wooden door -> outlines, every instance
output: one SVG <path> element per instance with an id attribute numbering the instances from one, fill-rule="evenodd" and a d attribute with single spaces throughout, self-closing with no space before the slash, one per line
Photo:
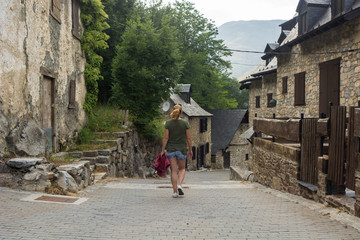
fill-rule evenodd
<path id="1" fill-rule="evenodd" d="M 224 168 L 230 168 L 230 152 L 224 152 L 223 157 L 223 164 Z"/>
<path id="2" fill-rule="evenodd" d="M 329 118 L 329 102 L 332 102 L 333 106 L 339 106 L 340 99 L 340 95 L 339 91 L 340 87 L 340 59 L 336 59 L 331 61 L 320 64 L 320 80 L 319 103 L 319 114 L 324 113 Z"/>
<path id="3" fill-rule="evenodd" d="M 55 128 L 54 130 L 55 120 L 55 105 L 54 107 L 55 99 L 55 80 L 51 78 L 44 76 L 43 89 L 43 99 L 42 126 L 45 131 L 48 138 L 49 150 L 53 150 L 52 149 L 54 145 L 54 136 Z"/>

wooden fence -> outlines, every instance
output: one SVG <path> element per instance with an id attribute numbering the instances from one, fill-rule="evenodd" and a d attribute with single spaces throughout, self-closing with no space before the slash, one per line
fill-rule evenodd
<path id="1" fill-rule="evenodd" d="M 325 154 L 329 154 L 327 178 L 335 185 L 344 185 L 350 189 L 355 190 L 355 170 L 359 162 L 360 165 L 360 148 L 359 144 L 360 140 L 360 108 L 350 107 L 348 122 L 346 118 L 346 107 L 338 106 L 333 106 L 331 110 L 330 118 L 321 119 L 317 118 L 313 119 L 293 119 L 289 120 L 275 119 L 265 119 L 255 118 L 253 126 L 256 133 L 261 133 L 272 136 L 274 141 L 281 139 L 300 143 L 301 151 L 301 155 L 299 163 L 299 180 L 316 185 L 318 172 L 317 165 L 319 156 Z M 328 151 L 322 151 L 325 148 L 324 139 L 328 139 Z"/>

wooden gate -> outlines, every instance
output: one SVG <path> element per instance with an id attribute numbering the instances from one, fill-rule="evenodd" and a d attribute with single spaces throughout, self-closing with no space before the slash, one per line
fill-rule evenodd
<path id="1" fill-rule="evenodd" d="M 359 143 L 360 131 L 359 133 L 357 129 L 359 129 L 360 123 L 360 109 L 355 109 L 355 107 L 351 107 L 350 110 L 349 114 L 348 131 L 348 143 L 346 163 L 346 187 L 352 190 L 355 190 L 355 170 L 357 166 L 358 162 L 359 152 Z"/>
<path id="2" fill-rule="evenodd" d="M 329 159 L 328 172 L 328 180 L 331 180 L 333 184 L 340 185 L 338 186 L 344 185 L 344 173 L 345 167 L 344 169 L 345 161 L 345 141 L 346 119 L 346 107 L 342 106 L 335 106 L 331 107 L 331 111 L 330 116 L 331 116 L 330 125 L 331 123 L 330 132 Z"/>
<path id="3" fill-rule="evenodd" d="M 317 161 L 320 151 L 320 138 L 316 136 L 317 130 L 317 123 L 318 119 L 302 119 L 302 135 L 301 150 L 300 173 L 300 180 L 316 185 L 317 183 Z"/>

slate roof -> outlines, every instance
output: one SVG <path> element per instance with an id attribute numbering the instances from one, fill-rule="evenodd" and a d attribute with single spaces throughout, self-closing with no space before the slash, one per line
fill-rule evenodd
<path id="1" fill-rule="evenodd" d="M 233 138 L 240 124 L 246 115 L 247 111 L 246 109 L 236 109 L 232 110 L 207 110 L 214 115 L 213 116 L 211 121 L 211 125 L 212 137 L 211 136 L 212 145 L 211 147 L 212 155 L 215 155 L 217 151 L 221 149 L 225 149 L 229 145 Z"/>
<path id="2" fill-rule="evenodd" d="M 176 90 L 179 90 L 179 92 L 183 92 L 190 93 L 191 91 L 191 84 L 177 84 Z"/>
<path id="3" fill-rule="evenodd" d="M 182 105 L 182 109 L 185 114 L 190 117 L 210 117 L 213 115 L 202 108 L 191 98 L 190 102 L 191 104 L 186 103 L 178 94 L 175 93 L 171 95 L 170 98 L 175 104 L 180 104 Z"/>

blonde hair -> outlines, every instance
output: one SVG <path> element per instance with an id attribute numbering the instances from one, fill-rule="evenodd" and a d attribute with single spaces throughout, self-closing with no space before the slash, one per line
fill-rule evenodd
<path id="1" fill-rule="evenodd" d="M 173 108 L 173 110 L 170 115 L 172 119 L 176 120 L 181 115 L 182 111 L 182 107 L 179 105 L 175 105 Z"/>

